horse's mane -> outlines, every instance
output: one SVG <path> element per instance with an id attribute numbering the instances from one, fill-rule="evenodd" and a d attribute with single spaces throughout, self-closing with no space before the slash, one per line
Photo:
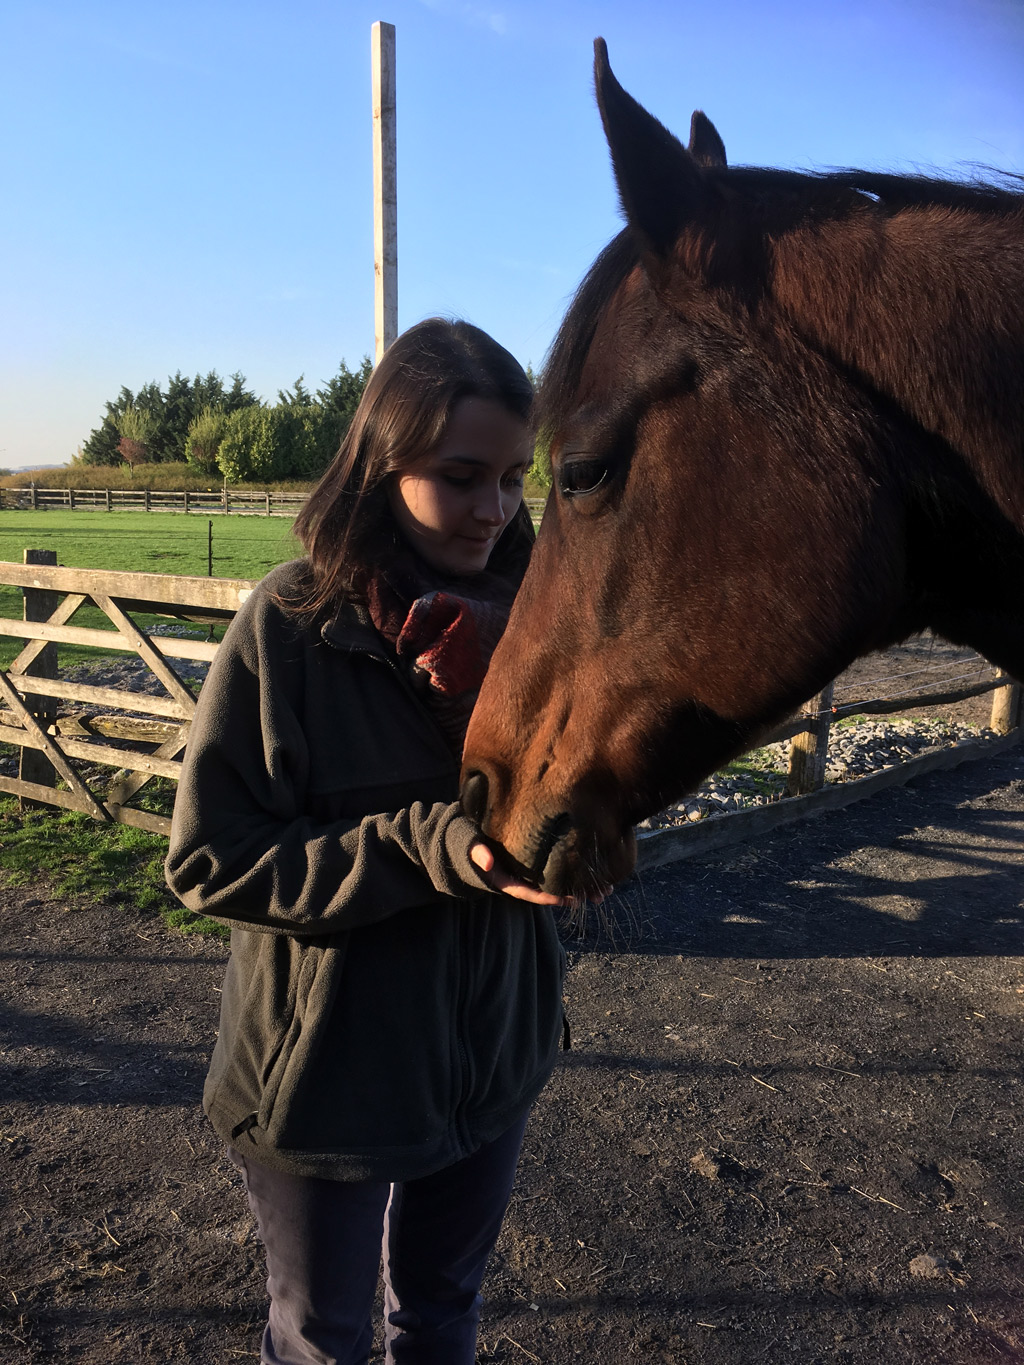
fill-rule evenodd
<path id="1" fill-rule="evenodd" d="M 1024 211 L 1024 177 L 985 168 L 994 179 L 953 180 L 920 174 L 905 175 L 849 168 L 818 172 L 742 166 L 707 168 L 704 173 L 710 182 L 721 181 L 748 201 L 756 215 L 773 205 L 770 215 L 775 220 L 781 213 L 791 226 L 807 217 L 840 220 L 859 210 L 893 214 L 909 208 L 936 208 L 992 215 L 1007 215 Z M 641 261 L 641 247 L 627 226 L 601 252 L 579 286 L 545 360 L 538 402 L 538 424 L 541 432 L 554 432 L 572 411 L 583 368 L 598 321 L 626 277 Z"/>

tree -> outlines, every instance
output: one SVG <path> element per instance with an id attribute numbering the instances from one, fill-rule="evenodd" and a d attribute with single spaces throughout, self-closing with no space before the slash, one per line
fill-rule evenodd
<path id="1" fill-rule="evenodd" d="M 338 442 L 347 430 L 373 370 L 373 365 L 368 355 L 364 357 L 357 371 L 351 371 L 343 360 L 340 364 L 338 373 L 317 391 L 316 397 L 323 407 L 336 413 L 340 420 Z"/>
<path id="2" fill-rule="evenodd" d="M 155 381 L 143 386 L 137 395 L 124 386 L 117 399 L 106 404 L 107 411 L 99 427 L 93 431 L 83 448 L 83 462 L 89 464 L 117 464 L 120 454 L 118 447 L 121 436 L 117 423 L 121 415 L 130 405 L 150 411 L 157 421 L 149 440 L 149 458 L 153 461 L 181 461 L 186 459 L 186 443 L 191 424 L 205 407 L 220 408 L 230 412 L 258 403 L 256 396 L 246 388 L 246 381 L 240 373 L 233 374 L 231 386 L 228 390 L 216 370 L 190 379 L 178 371 L 167 380 L 166 395 Z"/>
<path id="3" fill-rule="evenodd" d="M 120 434 L 117 449 L 121 458 L 129 467 L 130 473 L 133 478 L 135 466 L 148 460 L 150 453 L 150 444 L 158 427 L 157 417 L 150 411 L 129 403 L 119 415 L 116 420 L 117 429 Z"/>
<path id="4" fill-rule="evenodd" d="M 310 407 L 316 403 L 316 398 L 304 385 L 304 375 L 300 375 L 295 382 L 292 390 L 278 390 L 278 400 L 279 404 L 295 407 Z"/>
<path id="5" fill-rule="evenodd" d="M 100 464 L 116 465 L 122 461 L 118 447 L 122 434 L 118 425 L 120 417 L 128 408 L 133 407 L 150 412 L 158 419 L 163 409 L 163 396 L 156 381 L 151 381 L 134 394 L 131 389 L 123 386 L 117 398 L 111 402 L 106 402 L 106 412 L 99 427 L 94 430 L 82 447 L 82 462 L 89 465 Z"/>
<path id="6" fill-rule="evenodd" d="M 243 375 L 236 371 L 230 377 L 232 381 L 231 387 L 225 393 L 222 406 L 225 412 L 229 414 L 244 407 L 260 404 L 260 400 L 252 391 L 246 388 L 246 381 Z"/>
<path id="7" fill-rule="evenodd" d="M 526 478 L 532 484 L 546 490 L 550 489 L 552 482 L 552 474 L 550 458 L 549 443 L 542 432 L 537 432 L 532 462 Z M 536 391 L 538 385 L 538 380 L 533 371 L 532 366 L 528 361 L 524 371 Z"/>
<path id="8" fill-rule="evenodd" d="M 228 414 L 223 408 L 206 405 L 190 424 L 185 444 L 185 457 L 190 466 L 205 476 L 212 476 L 219 472 L 217 460 L 218 451 L 227 428 Z"/>

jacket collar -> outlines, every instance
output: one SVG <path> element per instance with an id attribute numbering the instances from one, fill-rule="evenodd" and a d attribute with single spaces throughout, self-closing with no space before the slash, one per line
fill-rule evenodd
<path id="1" fill-rule="evenodd" d="M 350 652 L 368 653 L 394 663 L 394 655 L 376 629 L 365 606 L 359 603 L 344 602 L 334 617 L 322 627 L 321 636 L 326 642 L 336 648 Z"/>

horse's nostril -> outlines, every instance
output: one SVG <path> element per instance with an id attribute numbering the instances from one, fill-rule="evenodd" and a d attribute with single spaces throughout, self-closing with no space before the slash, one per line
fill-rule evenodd
<path id="1" fill-rule="evenodd" d="M 464 813 L 478 823 L 482 824 L 487 809 L 488 789 L 487 777 L 480 771 L 471 771 L 463 783 L 461 791 L 461 802 Z"/>

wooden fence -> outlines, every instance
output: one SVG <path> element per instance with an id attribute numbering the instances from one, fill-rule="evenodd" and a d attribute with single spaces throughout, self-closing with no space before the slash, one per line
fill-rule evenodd
<path id="1" fill-rule="evenodd" d="M 130 804 L 155 776 L 177 781 L 198 691 L 177 673 L 177 660 L 210 662 L 218 646 L 213 640 L 162 635 L 140 624 L 139 617 L 153 615 L 210 627 L 227 623 L 256 584 L 247 580 L 114 572 L 56 567 L 54 552 L 25 551 L 26 564 L 0 563 L 0 583 L 24 590 L 24 620 L 0 619 L 0 635 L 27 641 L 12 663 L 0 673 L 0 741 L 20 748 L 19 777 L 0 776 L 0 789 L 28 800 L 85 812 L 102 821 L 117 821 L 159 833 L 169 833 L 170 819 Z M 139 657 L 162 686 L 161 696 L 58 678 L 57 645 L 85 646 L 100 658 L 123 652 Z M 90 602 L 104 614 L 111 626 L 101 629 L 71 624 L 76 613 Z M 91 709 L 78 715 L 58 715 L 58 703 L 75 702 Z M 101 784 L 92 772 L 113 769 L 113 781 Z M 108 714 L 90 714 L 96 707 L 107 709 Z"/>
<path id="2" fill-rule="evenodd" d="M 834 706 L 832 684 L 804 705 L 799 716 L 762 737 L 761 745 L 791 740 L 786 797 L 766 805 L 729 812 L 694 823 L 638 832 L 638 868 L 642 870 L 699 855 L 765 835 L 785 825 L 817 813 L 844 808 L 889 787 L 902 784 L 933 771 L 952 768 L 964 762 L 996 755 L 1021 740 L 1021 686 L 1008 675 L 997 671 L 996 677 L 964 686 L 915 693 L 898 698 L 868 698 Z M 991 692 L 993 696 L 989 725 L 996 737 L 960 741 L 854 779 L 826 786 L 825 773 L 830 731 L 835 722 L 851 715 L 884 715 L 952 704 Z"/>
<path id="3" fill-rule="evenodd" d="M 204 491 L 172 491 L 152 489 L 83 489 L 47 488 L 31 485 L 14 488 L 0 488 L 0 510 L 60 510 L 129 511 L 280 516 L 295 517 L 308 496 L 306 492 L 256 491 L 235 490 L 227 487 Z M 544 507 L 544 499 L 528 498 L 526 502 L 533 516 L 538 519 Z"/>
<path id="4" fill-rule="evenodd" d="M 139 618 L 155 616 L 209 627 L 228 623 L 255 585 L 252 581 L 56 567 L 53 551 L 25 550 L 26 564 L 0 563 L 0 583 L 23 589 L 24 620 L 0 618 L 0 634 L 27 641 L 15 659 L 0 675 L 0 741 L 20 749 L 19 777 L 0 776 L 0 789 L 22 798 L 86 812 L 99 820 L 118 821 L 161 833 L 169 832 L 169 818 L 129 804 L 155 776 L 177 780 L 198 691 L 174 669 L 176 660 L 210 662 L 219 646 L 211 639 L 179 638 L 142 625 Z M 1002 674 L 991 680 L 888 700 L 870 698 L 834 706 L 831 686 L 803 707 L 801 714 L 762 738 L 761 744 L 790 740 L 789 799 L 684 826 L 640 833 L 640 865 L 652 866 L 749 838 L 815 811 L 839 807 L 926 771 L 998 752 L 1020 738 L 1021 687 Z M 999 737 L 956 744 L 862 778 L 831 786 L 823 784 L 830 726 L 845 715 L 894 713 L 952 703 L 993 691 L 991 725 Z M 137 656 L 161 685 L 162 696 L 58 678 L 57 649 L 59 644 L 85 646 L 99 658 L 120 652 Z M 111 623 L 104 630 L 71 624 L 76 612 L 91 602 Z M 115 777 L 103 792 L 94 772 L 112 768 Z M 79 702 L 88 712 L 59 712 L 59 703 Z"/>
<path id="5" fill-rule="evenodd" d="M 30 486 L 0 489 L 0 510 L 60 510 L 129 511 L 280 516 L 295 517 L 308 496 L 305 492 L 257 491 L 236 490 L 227 487 L 205 491 L 173 491 L 153 489 L 73 489 Z"/>

